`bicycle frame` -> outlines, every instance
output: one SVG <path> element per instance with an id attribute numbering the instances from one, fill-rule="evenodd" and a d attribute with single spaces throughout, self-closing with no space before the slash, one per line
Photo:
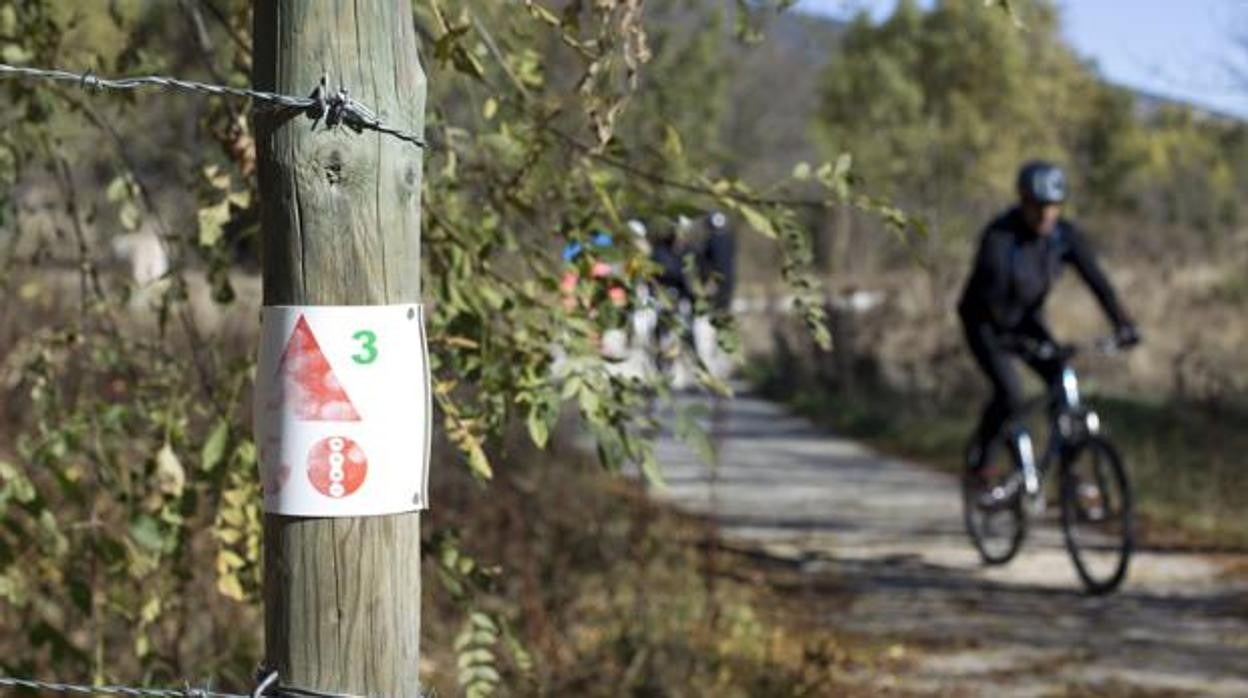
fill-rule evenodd
<path id="1" fill-rule="evenodd" d="M 1026 414 L 1042 406 L 1049 407 L 1048 437 L 1044 454 L 1037 460 L 1031 435 L 1026 428 L 1017 423 L 1011 429 L 1010 445 L 1022 475 L 1024 492 L 1032 499 L 1040 497 L 1044 481 L 1053 465 L 1072 449 L 1091 436 L 1099 432 L 1100 422 L 1097 412 L 1083 406 L 1080 392 L 1078 375 L 1072 367 L 1064 366 L 1059 383 L 1045 395 L 1029 401 L 1020 413 Z"/>

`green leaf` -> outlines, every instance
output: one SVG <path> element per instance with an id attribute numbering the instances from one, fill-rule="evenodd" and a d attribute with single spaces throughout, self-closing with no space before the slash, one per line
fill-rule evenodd
<path id="1" fill-rule="evenodd" d="M 22 504 L 29 504 L 37 499 L 37 492 L 32 482 L 12 464 L 4 461 L 0 461 L 0 481 L 6 482 L 15 500 Z"/>
<path id="2" fill-rule="evenodd" d="M 159 616 L 162 608 L 161 596 L 152 596 L 144 605 L 140 612 L 140 619 L 143 624 L 149 624 L 156 620 Z"/>
<path id="3" fill-rule="evenodd" d="M 233 600 L 241 602 L 246 599 L 246 594 L 238 577 L 234 574 L 226 574 L 218 577 L 217 584 L 217 591 L 224 596 Z"/>
<path id="4" fill-rule="evenodd" d="M 549 436 L 549 427 L 540 410 L 535 407 L 529 411 L 527 422 L 528 429 L 533 443 L 539 448 L 545 448 L 548 442 Z"/>
<path id="5" fill-rule="evenodd" d="M 474 437 L 469 436 L 461 446 L 465 447 L 467 452 L 469 468 L 474 474 L 483 479 L 492 479 L 493 475 L 493 471 L 488 457 L 485 453 L 479 441 Z"/>
<path id="6" fill-rule="evenodd" d="M 847 177 L 852 166 L 853 159 L 851 153 L 846 152 L 840 154 L 836 160 L 833 172 L 833 177 L 837 179 L 843 179 Z"/>
<path id="7" fill-rule="evenodd" d="M 498 633 L 498 626 L 489 615 L 478 611 L 474 612 L 470 615 L 470 621 L 473 627 L 496 634 Z"/>
<path id="8" fill-rule="evenodd" d="M 671 124 L 665 125 L 665 136 L 663 144 L 663 150 L 665 155 L 672 160 L 678 163 L 683 162 L 685 158 L 685 149 L 679 131 Z"/>
<path id="9" fill-rule="evenodd" d="M 842 199 L 846 198 L 849 194 L 849 176 L 852 165 L 852 155 L 847 152 L 842 154 L 837 158 L 833 172 L 833 188 L 837 195 Z"/>
<path id="10" fill-rule="evenodd" d="M 583 383 L 581 377 L 575 373 L 567 377 L 563 385 L 561 392 L 560 399 L 565 401 L 570 399 L 582 389 Z"/>
<path id="11" fill-rule="evenodd" d="M 533 0 L 526 0 L 526 4 L 531 15 L 543 22 L 555 27 L 559 27 L 561 23 L 560 18 L 551 11 Z"/>
<path id="12" fill-rule="evenodd" d="M 461 652 L 457 659 L 457 668 L 461 669 L 465 669 L 475 665 L 493 665 L 496 661 L 494 653 L 485 648 L 476 648 Z"/>
<path id="13" fill-rule="evenodd" d="M 501 676 L 497 670 L 490 666 L 476 666 L 466 671 L 473 681 L 478 681 L 493 684 L 497 684 L 501 682 Z"/>
<path id="14" fill-rule="evenodd" d="M 511 654 L 514 665 L 521 673 L 526 675 L 531 674 L 534 669 L 535 665 L 534 659 L 521 642 L 515 635 L 508 624 L 504 629 L 504 638 L 506 642 L 507 648 Z"/>
<path id="15" fill-rule="evenodd" d="M 755 208 L 745 204 L 737 204 L 736 208 L 745 219 L 748 225 L 757 232 L 771 239 L 776 239 L 778 234 L 771 220 Z"/>
<path id="16" fill-rule="evenodd" d="M 164 540 L 158 522 L 150 516 L 141 513 L 130 525 L 129 532 L 131 539 L 142 548 L 154 553 L 162 551 L 164 547 Z"/>
<path id="17" fill-rule="evenodd" d="M 229 425 L 225 419 L 218 419 L 203 445 L 201 452 L 201 468 L 206 471 L 213 471 L 220 463 L 224 457 L 228 443 Z"/>
<path id="18" fill-rule="evenodd" d="M 118 212 L 119 221 L 126 230 L 133 231 L 138 230 L 141 218 L 141 214 L 137 206 L 130 201 L 123 203 Z"/>
<path id="19" fill-rule="evenodd" d="M 217 204 L 199 209 L 198 214 L 198 240 L 200 245 L 206 247 L 213 247 L 220 241 L 224 234 L 224 227 L 230 218 L 229 200 L 224 200 Z"/>
<path id="20" fill-rule="evenodd" d="M 234 551 L 227 549 L 221 549 L 218 553 L 217 561 L 216 565 L 219 572 L 223 574 L 233 570 L 240 569 L 246 565 L 246 561 Z"/>
<path id="21" fill-rule="evenodd" d="M 661 467 L 657 460 L 652 448 L 648 448 L 642 458 L 642 470 L 647 482 L 657 487 L 666 487 Z"/>
<path id="22" fill-rule="evenodd" d="M 111 180 L 106 189 L 106 200 L 111 203 L 118 203 L 126 199 L 130 194 L 130 187 L 128 179 L 123 176 L 118 176 Z"/>
<path id="23" fill-rule="evenodd" d="M 593 422 L 600 415 L 602 398 L 599 392 L 586 384 L 580 391 L 578 395 L 578 400 L 581 411 L 588 418 Z"/>
<path id="24" fill-rule="evenodd" d="M 230 174 L 215 164 L 210 164 L 205 166 L 203 172 L 205 179 L 212 188 L 222 191 L 228 190 L 230 186 Z"/>
<path id="25" fill-rule="evenodd" d="M 234 457 L 240 467 L 244 468 L 253 467 L 256 463 L 256 451 L 254 442 L 249 439 L 240 440 L 234 451 Z"/>
<path id="26" fill-rule="evenodd" d="M 0 59 L 7 63 L 14 64 L 22 64 L 28 62 L 33 56 L 27 49 L 18 44 L 8 44 L 0 49 Z"/>
<path id="27" fill-rule="evenodd" d="M 251 202 L 251 191 L 244 189 L 227 194 L 226 201 L 231 205 L 239 209 L 244 209 L 248 208 Z"/>

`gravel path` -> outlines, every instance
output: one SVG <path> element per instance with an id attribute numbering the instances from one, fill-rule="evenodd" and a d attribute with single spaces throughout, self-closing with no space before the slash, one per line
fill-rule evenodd
<path id="1" fill-rule="evenodd" d="M 1118 594 L 1100 599 L 1083 595 L 1051 514 L 1040 522 L 1017 559 L 1007 567 L 982 567 L 962 529 L 958 483 L 952 476 L 876 453 L 855 443 L 823 432 L 777 405 L 749 397 L 715 403 L 707 420 L 719 462 L 714 470 L 699 461 L 687 446 L 666 435 L 657 446 L 668 484 L 660 496 L 689 511 L 714 517 L 728 542 L 753 547 L 798 567 L 810 581 L 802 593 L 818 592 L 811 608 L 827 626 L 917 648 L 892 686 L 921 695 L 1195 695 L 1248 696 L 1248 584 L 1228 571 L 1246 566 L 1243 558 L 1143 551 L 1134 558 L 1128 579 Z"/>

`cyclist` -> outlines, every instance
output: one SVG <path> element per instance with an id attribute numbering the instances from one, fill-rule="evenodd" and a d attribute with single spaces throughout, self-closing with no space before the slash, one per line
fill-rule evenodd
<path id="1" fill-rule="evenodd" d="M 713 211 L 704 218 L 704 235 L 700 238 L 697 251 L 698 270 L 702 286 L 706 290 L 713 315 L 701 315 L 694 320 L 694 340 L 699 358 L 712 374 L 720 378 L 726 377 L 731 369 L 730 359 L 720 350 L 718 339 L 721 324 L 731 309 L 736 279 L 736 246 L 735 237 L 725 214 L 719 211 Z"/>
<path id="2" fill-rule="evenodd" d="M 684 271 L 684 248 L 678 234 L 677 228 L 669 224 L 660 224 L 649 236 L 651 246 L 650 259 L 659 269 L 655 280 L 658 286 L 657 293 L 666 295 L 666 302 L 674 307 L 691 299 L 692 295 Z"/>
<path id="3" fill-rule="evenodd" d="M 699 265 L 703 283 L 709 285 L 713 290 L 710 299 L 715 310 L 719 312 L 730 311 L 735 283 L 735 238 L 732 231 L 728 226 L 727 217 L 722 212 L 714 211 L 705 218 L 707 233 L 700 246 Z"/>
<path id="4" fill-rule="evenodd" d="M 1030 161 L 1021 168 L 1017 177 L 1018 204 L 989 223 L 983 231 L 971 273 L 957 307 L 967 342 L 975 360 L 990 382 L 994 393 L 985 408 L 967 454 L 968 466 L 976 471 L 986 462 L 985 453 L 993 438 L 1013 416 L 1023 400 L 1018 376 L 1010 360 L 1016 354 L 1019 338 L 1043 344 L 1053 344 L 1053 338 L 1043 320 L 1043 305 L 1052 285 L 1065 264 L 1072 265 L 1095 296 L 1115 329 L 1115 338 L 1120 346 L 1129 346 L 1140 341 L 1135 325 L 1121 306 L 1112 287 L 1079 229 L 1060 215 L 1067 196 L 1067 183 L 1062 169 L 1045 161 Z M 1026 362 L 1051 386 L 1061 377 L 1062 359 L 1024 355 Z"/>

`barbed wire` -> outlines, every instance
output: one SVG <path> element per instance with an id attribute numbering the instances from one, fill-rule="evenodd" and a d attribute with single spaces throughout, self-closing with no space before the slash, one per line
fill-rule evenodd
<path id="1" fill-rule="evenodd" d="M 256 686 L 249 694 L 240 694 L 215 691 L 205 688 L 192 688 L 188 686 L 181 689 L 144 688 L 115 685 L 86 685 L 34 680 L 0 676 L 0 687 L 21 688 L 65 694 L 119 696 L 126 698 L 363 698 L 352 694 L 325 692 L 281 684 L 277 670 L 262 669 L 256 674 Z M 432 698 L 435 693 L 422 691 L 420 695 Z"/>
<path id="2" fill-rule="evenodd" d="M 206 689 L 187 688 L 181 689 L 158 689 L 121 686 L 92 686 L 5 677 L 0 677 L 0 687 L 20 688 L 69 694 L 90 695 L 123 696 L 130 698 L 252 698 L 248 695 L 216 692 Z"/>
<path id="3" fill-rule="evenodd" d="M 90 72 L 80 73 L 56 69 L 45 69 L 11 65 L 0 63 L 0 78 L 12 78 L 74 83 L 83 89 L 100 89 L 126 91 L 147 88 L 158 88 L 214 96 L 225 96 L 245 99 L 274 108 L 302 112 L 315 122 L 323 120 L 328 128 L 344 125 L 358 132 L 366 130 L 378 132 L 422 148 L 426 148 L 426 142 L 421 136 L 386 125 L 372 110 L 350 96 L 345 87 L 334 91 L 329 88 L 328 75 L 323 77 L 310 96 L 300 97 L 271 92 L 191 81 L 165 76 L 153 75 L 116 78 L 104 78 Z"/>

